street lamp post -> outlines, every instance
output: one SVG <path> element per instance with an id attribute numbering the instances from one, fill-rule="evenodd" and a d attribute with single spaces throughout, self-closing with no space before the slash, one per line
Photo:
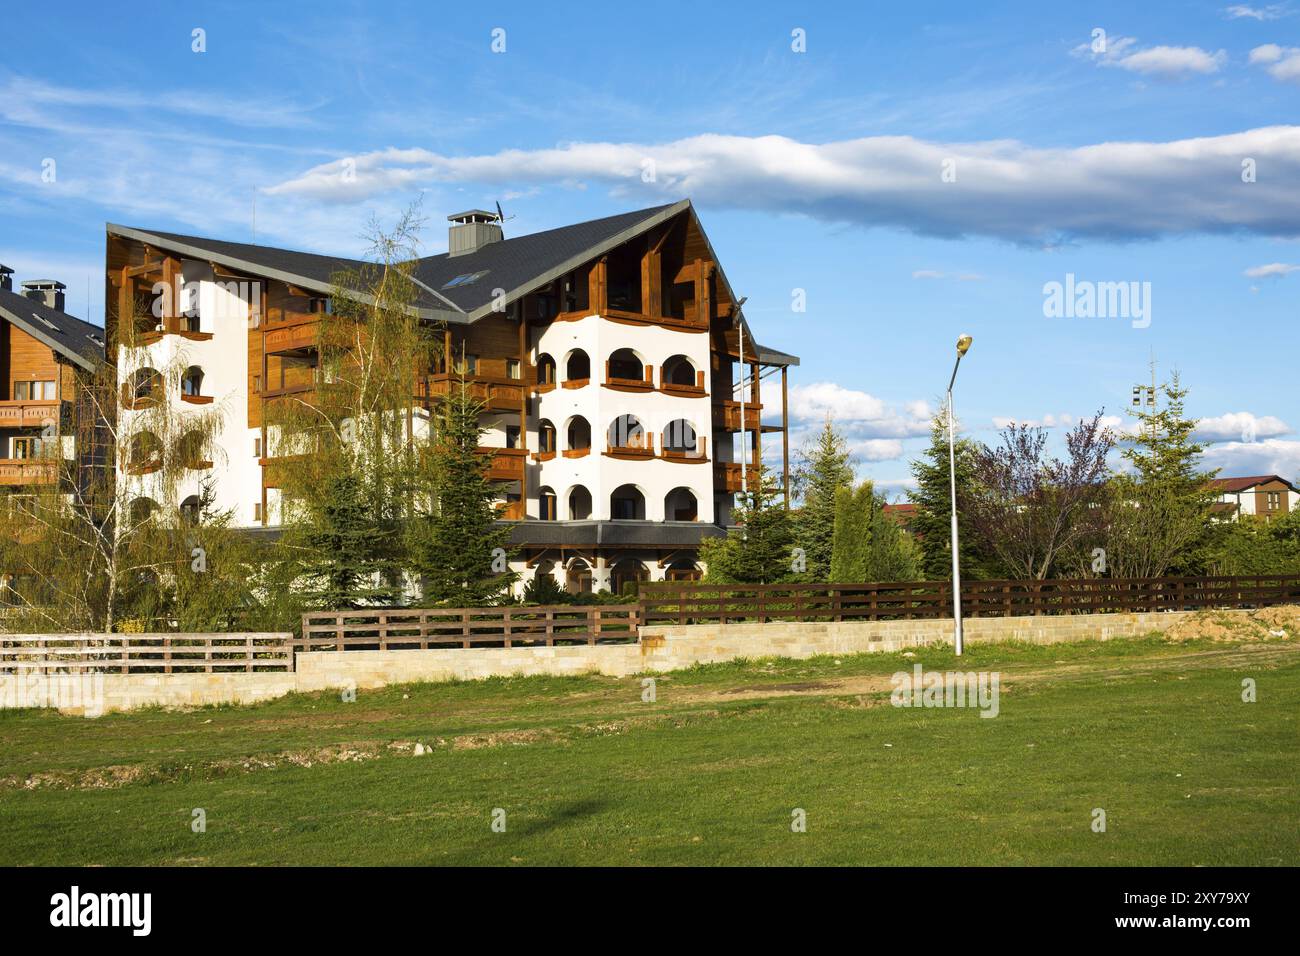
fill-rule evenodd
<path id="1" fill-rule="evenodd" d="M 947 412 L 950 462 L 951 522 L 951 549 L 953 602 L 955 629 L 954 633 L 955 655 L 962 656 L 964 647 L 961 610 L 958 525 L 955 474 L 955 449 L 953 405 L 953 387 L 960 362 L 972 343 L 972 336 L 963 333 L 956 343 L 957 356 L 947 392 Z"/>

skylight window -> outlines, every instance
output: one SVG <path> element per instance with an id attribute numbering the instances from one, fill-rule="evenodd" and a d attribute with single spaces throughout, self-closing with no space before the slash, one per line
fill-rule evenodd
<path id="1" fill-rule="evenodd" d="M 45 318 L 34 313 L 32 317 L 41 322 L 50 329 L 56 332 L 61 332 L 61 329 L 56 324 Z"/>
<path id="2" fill-rule="evenodd" d="M 443 290 L 463 287 L 473 284 L 486 274 L 488 270 L 476 272 L 459 275 L 450 280 L 441 287 Z"/>

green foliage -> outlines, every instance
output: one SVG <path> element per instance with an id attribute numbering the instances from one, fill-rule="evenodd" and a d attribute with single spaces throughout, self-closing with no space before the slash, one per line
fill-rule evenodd
<path id="1" fill-rule="evenodd" d="M 906 533 L 887 517 L 883 509 L 884 499 L 875 493 L 871 482 L 865 482 L 856 489 L 842 488 L 837 494 L 830 581 L 839 583 L 913 581 L 919 577 L 919 564 L 917 550 Z"/>
<path id="2" fill-rule="evenodd" d="M 920 458 L 912 460 L 910 467 L 917 486 L 908 493 L 909 500 L 917 506 L 910 523 L 910 531 L 915 536 L 920 553 L 920 569 L 926 580 L 950 580 L 952 575 L 950 534 L 951 504 L 948 436 L 945 415 L 938 413 L 932 421 L 930 442 Z M 973 534 L 959 537 L 961 573 L 967 579 L 999 577 L 1000 568 L 995 558 L 983 550 Z M 960 503 L 968 499 L 973 487 L 974 459 L 977 448 L 971 440 L 958 437 L 954 445 L 959 523 L 965 528 L 965 509 Z"/>
<path id="3" fill-rule="evenodd" d="M 741 496 L 735 515 L 739 528 L 720 538 L 708 538 L 701 544 L 700 561 L 708 568 L 705 580 L 712 583 L 785 583 L 802 579 L 793 569 L 794 529 L 790 514 L 779 499 L 779 489 L 772 484 L 766 469 L 760 465 L 757 478 Z"/>
<path id="4" fill-rule="evenodd" d="M 1221 532 L 1207 550 L 1208 573 L 1231 575 L 1300 574 L 1300 507 L 1279 518 L 1267 522 L 1253 516 L 1243 516 L 1235 522 L 1225 522 L 1219 526 Z"/>
<path id="5" fill-rule="evenodd" d="M 507 566 L 510 526 L 497 523 L 496 484 L 487 478 L 491 459 L 478 449 L 484 431 L 478 419 L 483 406 L 473 398 L 463 377 L 434 413 L 434 438 L 422 452 L 423 511 L 411 525 L 411 567 L 422 580 L 425 601 L 456 606 L 479 606 L 498 602 L 517 576 Z"/>
<path id="6" fill-rule="evenodd" d="M 1177 374 L 1163 387 L 1164 406 L 1156 412 L 1138 411 L 1139 427 L 1132 444 L 1121 453 L 1133 471 L 1112 478 L 1106 548 L 1113 577 L 1153 577 L 1200 570 L 1194 563 L 1212 530 L 1210 514 L 1217 495 L 1209 482 L 1217 472 L 1202 472 L 1197 465 L 1204 446 L 1192 439 L 1198 420 L 1186 417 L 1183 404 L 1187 393 Z"/>
<path id="7" fill-rule="evenodd" d="M 552 574 L 538 573 L 525 584 L 522 595 L 522 603 L 529 605 L 553 605 L 570 603 L 571 596 L 559 583 Z"/>
<path id="8" fill-rule="evenodd" d="M 801 451 L 801 461 L 795 472 L 794 479 L 796 493 L 802 502 L 795 521 L 797 545 L 804 550 L 808 577 L 815 582 L 837 580 L 831 570 L 837 492 L 850 486 L 853 479 L 852 461 L 845 442 L 828 418 L 816 439 Z"/>

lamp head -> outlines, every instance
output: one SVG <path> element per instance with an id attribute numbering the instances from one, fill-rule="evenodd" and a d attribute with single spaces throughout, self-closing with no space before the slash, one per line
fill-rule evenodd
<path id="1" fill-rule="evenodd" d="M 973 339 L 969 334 L 962 334 L 957 341 L 956 347 L 959 357 L 964 356 L 971 346 Z"/>

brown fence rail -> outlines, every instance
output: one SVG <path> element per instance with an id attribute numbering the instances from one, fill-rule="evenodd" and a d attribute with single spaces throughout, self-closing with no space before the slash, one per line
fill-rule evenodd
<path id="1" fill-rule="evenodd" d="M 292 669 L 292 635 L 261 633 L 225 634 L 179 634 L 140 633 L 136 634 L 18 634 L 0 635 L 0 674 L 99 673 L 114 674 L 146 674 L 250 672 L 288 671 Z"/>
<path id="2" fill-rule="evenodd" d="M 869 621 L 952 617 L 952 595 L 949 581 L 857 584 L 719 585 L 690 582 L 643 582 L 639 591 L 642 625 L 742 621 Z M 982 580 L 962 584 L 962 616 L 976 617 L 1261 607 L 1300 602 L 1300 575 L 1269 575 L 1248 577 L 1172 577 L 1137 579 Z"/>
<path id="3" fill-rule="evenodd" d="M 561 606 L 436 609 L 381 609 L 334 612 L 310 612 L 303 615 L 302 637 L 294 643 L 296 651 L 367 649 L 382 650 L 485 646 L 525 646 L 630 642 L 638 640 L 639 605 Z"/>

